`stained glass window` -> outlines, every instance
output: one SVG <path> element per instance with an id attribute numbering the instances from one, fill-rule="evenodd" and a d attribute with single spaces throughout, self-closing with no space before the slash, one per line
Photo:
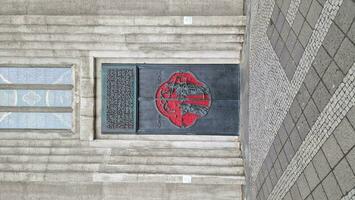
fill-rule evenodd
<path id="1" fill-rule="evenodd" d="M 72 125 L 72 104 L 73 96 L 72 92 L 73 86 L 73 76 L 71 67 L 12 67 L 0 66 L 0 129 L 71 129 Z"/>

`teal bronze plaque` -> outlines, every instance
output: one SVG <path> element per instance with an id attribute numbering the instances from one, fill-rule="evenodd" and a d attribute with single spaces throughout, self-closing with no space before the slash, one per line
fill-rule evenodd
<path id="1" fill-rule="evenodd" d="M 121 66 L 123 65 L 116 66 L 112 64 L 102 64 L 102 69 L 102 118 L 101 122 L 103 134 L 108 133 L 113 133 L 136 132 L 136 88 L 137 83 L 136 70 L 136 66 Z"/>

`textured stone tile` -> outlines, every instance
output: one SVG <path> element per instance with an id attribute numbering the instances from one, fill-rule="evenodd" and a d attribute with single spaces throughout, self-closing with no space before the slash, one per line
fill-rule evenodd
<path id="1" fill-rule="evenodd" d="M 318 75 L 313 67 L 310 67 L 308 72 L 305 78 L 304 82 L 309 92 L 310 93 L 312 94 L 317 85 L 320 80 L 319 76 Z"/>
<path id="2" fill-rule="evenodd" d="M 289 163 L 288 161 L 285 153 L 284 150 L 282 150 L 279 155 L 279 160 L 282 170 L 282 171 L 286 170 L 287 166 Z"/>
<path id="3" fill-rule="evenodd" d="M 355 106 L 351 106 L 353 107 L 348 111 L 347 115 L 346 115 L 349 121 L 352 125 L 354 128 L 355 126 Z"/>
<path id="4" fill-rule="evenodd" d="M 348 118 L 344 118 L 335 130 L 334 133 L 334 135 L 341 148 L 345 154 L 355 145 L 355 131 L 347 119 Z"/>
<path id="5" fill-rule="evenodd" d="M 302 110 L 304 109 L 308 102 L 309 101 L 310 95 L 306 87 L 305 88 L 305 84 L 303 83 L 300 88 L 296 96 L 297 99 Z"/>
<path id="6" fill-rule="evenodd" d="M 280 34 L 284 41 L 287 41 L 287 37 L 289 33 L 291 28 L 288 22 L 286 20 L 285 22 L 280 33 Z"/>
<path id="7" fill-rule="evenodd" d="M 291 141 L 288 139 L 285 144 L 284 147 L 285 155 L 286 153 L 286 157 L 290 163 L 290 161 L 291 161 L 295 153 L 295 151 L 292 146 Z"/>
<path id="8" fill-rule="evenodd" d="M 277 20 L 275 24 L 276 25 L 276 29 L 277 29 L 280 34 L 282 29 L 282 28 L 285 21 L 285 15 L 284 17 L 283 13 L 280 12 L 280 13 Z"/>
<path id="9" fill-rule="evenodd" d="M 309 185 L 311 191 L 312 190 L 313 190 L 320 181 L 313 165 L 311 161 L 306 168 L 305 167 L 304 174 L 306 179 Z"/>
<path id="10" fill-rule="evenodd" d="M 302 142 L 301 137 L 299 135 L 297 128 L 294 128 L 292 131 L 292 132 L 290 136 L 290 140 L 294 149 L 297 150 L 298 150 L 298 149 L 300 146 Z"/>
<path id="11" fill-rule="evenodd" d="M 275 149 L 277 155 L 280 151 L 281 151 L 282 147 L 281 141 L 278 135 L 276 135 L 273 142 L 273 145 Z"/>
<path id="12" fill-rule="evenodd" d="M 307 47 L 305 46 L 307 45 L 310 38 L 312 34 L 313 30 L 310 25 L 309 25 L 307 21 L 305 21 L 302 26 L 301 31 L 299 34 L 298 38 L 300 42 L 303 46 L 303 47 Z"/>
<path id="13" fill-rule="evenodd" d="M 338 182 L 342 192 L 344 195 L 348 193 L 355 185 L 355 177 L 346 159 L 342 159 L 340 163 L 336 166 L 333 172 Z"/>
<path id="14" fill-rule="evenodd" d="M 340 69 L 336 64 L 335 62 L 332 62 L 329 66 L 324 75 L 323 78 L 322 78 L 325 85 L 329 91 L 331 95 L 334 94 L 335 90 L 338 88 L 339 84 L 343 81 L 344 75 Z"/>
<path id="15" fill-rule="evenodd" d="M 275 52 L 279 58 L 280 58 L 283 48 L 285 44 L 281 37 L 279 37 L 279 38 L 276 45 L 275 50 Z"/>
<path id="16" fill-rule="evenodd" d="M 271 19 L 273 22 L 274 24 L 276 22 L 279 15 L 280 11 L 279 7 L 276 5 L 275 4 L 272 14 Z"/>
<path id="17" fill-rule="evenodd" d="M 334 24 L 332 24 L 323 42 L 323 45 L 329 54 L 333 57 L 338 49 L 345 36 L 341 30 Z"/>
<path id="18" fill-rule="evenodd" d="M 322 6 L 317 2 L 319 1 L 313 0 L 309 10 L 311 11 L 309 12 L 308 13 L 306 18 L 312 28 L 314 28 L 317 21 L 319 17 L 322 10 Z"/>
<path id="19" fill-rule="evenodd" d="M 296 125 L 297 128 L 300 136 L 303 141 L 309 132 L 310 130 L 310 128 L 308 124 L 304 115 L 302 114 L 299 119 Z"/>
<path id="20" fill-rule="evenodd" d="M 329 200 L 330 199 L 341 199 L 342 195 L 342 193 L 337 183 L 333 174 L 334 173 L 330 173 L 323 181 L 322 184 L 326 194 Z"/>
<path id="21" fill-rule="evenodd" d="M 274 26 L 271 24 L 268 26 L 267 33 L 267 35 L 269 39 L 270 41 L 274 30 Z M 269 22 L 271 23 L 271 21 Z"/>
<path id="22" fill-rule="evenodd" d="M 314 200 L 311 194 L 304 200 Z"/>
<path id="23" fill-rule="evenodd" d="M 319 4 L 320 3 L 323 7 L 324 5 L 327 0 L 318 0 Z"/>
<path id="24" fill-rule="evenodd" d="M 274 168 L 272 168 L 270 172 L 270 178 L 272 186 L 273 188 L 275 186 L 278 180 L 276 173 Z"/>
<path id="25" fill-rule="evenodd" d="M 292 0 L 283 0 L 283 2 L 281 8 L 282 11 L 285 15 L 285 17 L 288 11 L 289 5 L 290 7 L 290 1 Z"/>
<path id="26" fill-rule="evenodd" d="M 275 148 L 273 145 L 270 147 L 269 154 L 270 152 L 270 157 L 272 165 L 274 165 L 272 164 L 276 161 L 278 153 L 276 153 Z"/>
<path id="27" fill-rule="evenodd" d="M 343 2 L 340 8 L 334 21 L 345 33 L 347 32 L 355 16 L 355 11 L 354 13 L 355 7 L 355 2 L 351 0 L 343 0 Z"/>
<path id="28" fill-rule="evenodd" d="M 343 156 L 343 154 L 333 135 L 331 135 L 324 144 L 323 143 L 322 149 L 325 155 L 325 156 L 329 163 L 331 168 L 333 168 L 339 161 Z"/>
<path id="29" fill-rule="evenodd" d="M 317 86 L 312 96 L 312 98 L 314 101 L 319 111 L 322 112 L 324 108 L 328 103 L 331 97 L 330 93 L 328 91 L 322 81 L 320 81 Z"/>
<path id="30" fill-rule="evenodd" d="M 320 113 L 317 108 L 315 104 L 311 98 L 307 105 L 304 111 L 304 114 L 307 120 L 310 127 L 312 127 L 316 121 L 320 114 Z"/>
<path id="31" fill-rule="evenodd" d="M 299 189 L 297 185 L 298 184 L 295 184 L 291 187 L 290 191 L 291 189 L 291 193 L 292 199 L 296 200 L 294 199 L 301 199 L 301 197 Z"/>
<path id="32" fill-rule="evenodd" d="M 293 30 L 291 29 L 289 32 L 286 42 L 286 45 L 289 51 L 292 52 L 294 45 L 297 40 L 297 37 Z"/>
<path id="33" fill-rule="evenodd" d="M 334 59 L 338 65 L 342 70 L 344 73 L 345 74 L 347 73 L 349 69 L 355 61 L 355 56 L 348 56 L 351 55 L 355 55 L 355 48 L 354 44 L 352 44 L 348 38 L 345 38 L 342 43 L 338 50 L 338 51 L 335 56 Z"/>
<path id="34" fill-rule="evenodd" d="M 286 131 L 286 130 L 282 124 L 278 132 L 278 135 L 280 139 L 281 145 L 283 146 L 286 141 L 288 137 L 288 135 Z"/>
<path id="35" fill-rule="evenodd" d="M 314 191 L 312 193 L 313 199 L 316 200 L 327 200 L 327 198 L 324 190 L 321 184 L 319 185 L 318 185 Z"/>
<path id="36" fill-rule="evenodd" d="M 282 51 L 279 60 L 280 58 L 280 63 L 283 68 L 285 68 L 287 64 L 289 59 L 290 59 L 290 55 L 289 51 L 288 51 L 286 46 L 285 45 Z"/>
<path id="37" fill-rule="evenodd" d="M 299 7 L 299 10 L 304 17 L 308 15 L 307 14 L 309 10 L 310 6 L 312 2 L 312 0 L 301 0 Z"/>
<path id="38" fill-rule="evenodd" d="M 285 71 L 286 75 L 289 80 L 290 81 L 291 81 L 297 68 L 296 64 L 295 63 L 291 57 L 288 61 L 288 62 L 286 66 Z"/>
<path id="39" fill-rule="evenodd" d="M 350 29 L 348 33 L 347 34 L 350 40 L 354 43 L 355 43 L 355 20 L 352 24 Z"/>
<path id="40" fill-rule="evenodd" d="M 274 164 L 274 169 L 278 180 L 280 178 L 283 172 L 282 167 L 281 167 L 279 159 L 278 158 Z"/>
<path id="41" fill-rule="evenodd" d="M 297 66 L 304 52 L 304 48 L 303 47 L 299 41 L 296 41 L 294 48 L 291 54 L 295 63 L 296 63 Z"/>
<path id="42" fill-rule="evenodd" d="M 330 171 L 331 170 L 327 160 L 326 159 L 324 154 L 322 150 L 320 149 L 315 156 L 312 161 L 317 173 L 319 178 L 322 179 L 327 175 Z"/>
<path id="43" fill-rule="evenodd" d="M 284 121 L 284 126 L 288 135 L 290 134 L 295 124 L 293 121 L 292 117 L 291 117 L 290 113 L 288 113 L 285 118 Z"/>
<path id="44" fill-rule="evenodd" d="M 284 0 L 276 0 L 276 5 L 279 7 L 281 7 Z"/>
<path id="45" fill-rule="evenodd" d="M 297 181 L 297 183 L 300 193 L 302 199 L 305 199 L 310 193 L 310 189 L 308 185 L 308 183 L 304 175 L 304 173 L 302 173 L 299 177 Z"/>
<path id="46" fill-rule="evenodd" d="M 274 29 L 273 33 L 271 37 L 270 42 L 273 48 L 275 49 L 277 44 L 277 42 L 279 38 L 280 37 L 278 32 Z"/>
<path id="47" fill-rule="evenodd" d="M 298 102 L 296 98 L 295 98 L 292 104 L 291 103 L 290 111 L 291 117 L 292 117 L 294 122 L 296 122 L 297 121 L 299 117 L 302 112 L 301 107 L 300 107 Z"/>
<path id="48" fill-rule="evenodd" d="M 289 191 L 288 194 L 287 192 L 283 200 L 293 200 Z"/>
<path id="49" fill-rule="evenodd" d="M 326 51 L 322 45 L 319 49 L 317 54 L 313 62 L 313 65 L 319 76 L 322 77 L 324 73 L 328 67 L 332 60 L 332 59 L 328 53 Z"/>
<path id="50" fill-rule="evenodd" d="M 291 28 L 292 28 L 295 34 L 298 35 L 300 31 L 304 21 L 305 21 L 305 19 L 299 11 L 297 13 L 294 21 Z"/>
<path id="51" fill-rule="evenodd" d="M 347 160 L 350 165 L 350 168 L 351 166 L 353 172 L 355 173 L 355 148 L 353 148 L 348 154 L 346 157 Z"/>

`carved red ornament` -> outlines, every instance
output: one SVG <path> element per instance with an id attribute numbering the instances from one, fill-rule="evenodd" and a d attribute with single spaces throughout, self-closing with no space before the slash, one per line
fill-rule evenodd
<path id="1" fill-rule="evenodd" d="M 186 128 L 190 127 L 195 124 L 197 120 L 207 114 L 211 106 L 211 96 L 210 91 L 206 84 L 200 81 L 190 72 L 174 72 L 167 81 L 162 83 L 158 88 L 156 92 L 156 106 L 161 115 L 169 119 L 171 123 L 180 128 Z"/>

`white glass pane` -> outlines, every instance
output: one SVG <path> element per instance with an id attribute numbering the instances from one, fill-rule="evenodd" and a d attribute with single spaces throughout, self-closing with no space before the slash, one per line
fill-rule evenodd
<path id="1" fill-rule="evenodd" d="M 31 106 L 62 107 L 71 107 L 72 97 L 72 91 L 64 90 L 0 90 L 0 106 Z"/>
<path id="2" fill-rule="evenodd" d="M 5 129 L 71 129 L 72 119 L 72 113 L 37 113 L 15 112 L 9 112 L 11 113 L 0 112 L 0 128 Z"/>
<path id="3" fill-rule="evenodd" d="M 72 72 L 71 68 L 23 68 L 11 67 L 0 67 L 0 84 L 72 84 Z"/>

